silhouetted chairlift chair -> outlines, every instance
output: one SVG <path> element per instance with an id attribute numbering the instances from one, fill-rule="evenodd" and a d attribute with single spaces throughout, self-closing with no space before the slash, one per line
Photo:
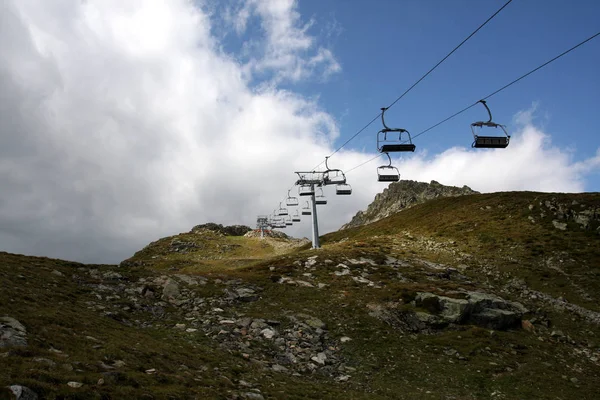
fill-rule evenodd
<path id="1" fill-rule="evenodd" d="M 312 196 L 315 192 L 312 186 L 310 185 L 300 185 L 298 189 L 298 192 L 299 196 Z"/>
<path id="2" fill-rule="evenodd" d="M 412 142 L 410 134 L 406 129 L 398 128 L 389 128 L 385 123 L 384 114 L 387 108 L 381 108 L 382 112 L 381 117 L 384 128 L 377 133 L 377 145 L 378 151 L 382 153 L 397 152 L 415 152 L 416 147 Z M 408 140 L 402 140 L 402 133 L 406 133 Z M 396 140 L 396 133 L 398 134 Z"/>
<path id="3" fill-rule="evenodd" d="M 485 122 L 481 121 L 475 122 L 471 124 L 471 128 L 474 138 L 472 145 L 473 148 L 505 148 L 509 145 L 510 137 L 503 125 L 492 122 L 492 114 L 484 99 L 478 102 L 482 103 L 488 112 L 489 120 Z M 496 128 L 500 127 L 505 136 L 482 136 L 476 134 L 476 127 L 479 132 L 484 127 Z"/>
<path id="4" fill-rule="evenodd" d="M 325 205 L 327 204 L 327 200 L 325 196 L 324 195 L 322 186 L 318 188 L 319 191 L 319 195 L 318 193 L 315 197 L 315 203 L 318 205 Z"/>
<path id="5" fill-rule="evenodd" d="M 388 157 L 389 162 L 388 165 L 383 165 L 377 168 L 378 180 L 380 182 L 396 182 L 400 180 L 400 176 L 399 172 L 397 168 L 391 165 L 391 158 L 388 153 L 385 153 Z"/>
<path id="6" fill-rule="evenodd" d="M 298 198 L 290 196 L 290 190 L 288 190 L 288 196 L 286 199 L 286 204 L 287 206 L 291 206 L 293 207 L 298 206 L 299 202 Z"/>
<path id="7" fill-rule="evenodd" d="M 301 214 L 304 215 L 311 215 L 311 209 L 309 205 L 308 201 L 307 201 L 305 206 L 303 208 L 302 206 Z"/>

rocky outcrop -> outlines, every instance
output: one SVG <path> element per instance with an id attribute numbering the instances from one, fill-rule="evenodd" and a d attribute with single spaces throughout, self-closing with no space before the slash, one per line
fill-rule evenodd
<path id="1" fill-rule="evenodd" d="M 23 346 L 27 346 L 26 329 L 20 322 L 15 319 L 11 317 L 6 316 L 4 317 L 0 317 L 0 348 L 8 347 Z"/>
<path id="2" fill-rule="evenodd" d="M 374 222 L 413 206 L 440 197 L 453 197 L 479 193 L 466 186 L 461 188 L 452 186 L 446 186 L 434 181 L 427 183 L 408 180 L 404 180 L 399 182 L 390 184 L 382 193 L 377 194 L 374 200 L 368 207 L 366 211 L 359 211 L 348 224 L 343 225 L 341 229 L 351 228 Z"/>
<path id="3" fill-rule="evenodd" d="M 509 329 L 520 325 L 522 316 L 528 311 L 521 303 L 508 301 L 492 294 L 477 292 L 467 292 L 463 298 L 452 298 L 425 292 L 418 293 L 415 299 L 415 305 L 428 311 L 429 315 L 421 315 L 419 319 L 440 325 L 455 324 L 466 324 L 479 326 L 490 329 L 501 330 Z"/>
<path id="4" fill-rule="evenodd" d="M 208 223 L 194 226 L 190 232 L 191 233 L 195 233 L 200 232 L 204 230 L 208 230 L 220 233 L 226 236 L 244 236 L 248 232 L 253 230 L 250 227 L 242 225 L 222 226 L 224 225 L 213 223 Z"/>
<path id="5" fill-rule="evenodd" d="M 402 306 L 398 304 L 369 304 L 370 315 L 384 321 L 402 331 L 418 333 L 431 333 L 448 327 L 452 325 L 472 325 L 495 330 L 505 330 L 521 326 L 521 319 L 528 311 L 522 304 L 506 300 L 495 295 L 481 292 L 465 292 L 455 293 L 458 297 L 449 297 L 427 292 L 419 292 L 409 305 Z"/>
<path id="6" fill-rule="evenodd" d="M 548 200 L 540 201 L 536 204 L 530 204 L 529 209 L 534 215 L 530 216 L 530 221 L 535 222 L 548 216 L 552 217 L 552 223 L 554 227 L 559 230 L 566 231 L 569 227 L 583 230 L 600 232 L 600 208 L 596 206 L 588 206 L 575 200 L 569 202 L 561 201 L 555 197 Z M 539 217 L 536 215 L 539 211 Z"/>
<path id="7" fill-rule="evenodd" d="M 288 239 L 289 237 L 288 235 L 283 232 L 275 230 L 266 229 L 264 230 L 263 231 L 263 236 L 266 237 L 276 238 L 283 239 Z M 243 235 L 246 237 L 261 237 L 261 233 L 259 229 L 255 230 L 252 230 Z"/>

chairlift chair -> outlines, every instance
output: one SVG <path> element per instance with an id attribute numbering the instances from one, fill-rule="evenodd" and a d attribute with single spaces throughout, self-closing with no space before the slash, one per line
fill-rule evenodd
<path id="1" fill-rule="evenodd" d="M 288 190 L 288 196 L 286 199 L 286 204 L 287 206 L 291 206 L 293 207 L 298 206 L 299 202 L 298 198 L 290 196 L 290 190 Z"/>
<path id="2" fill-rule="evenodd" d="M 301 222 L 301 218 L 299 213 L 297 209 L 296 209 L 295 213 L 292 216 L 292 222 Z"/>
<path id="3" fill-rule="evenodd" d="M 384 128 L 377 133 L 377 145 L 378 151 L 382 153 L 395 152 L 415 152 L 416 147 L 412 142 L 411 135 L 406 129 L 400 128 L 389 128 L 386 124 L 384 118 L 384 114 L 387 108 L 381 108 L 381 117 Z M 408 140 L 402 140 L 402 133 L 406 133 Z M 397 140 L 394 133 L 398 133 Z M 390 137 L 387 136 L 391 133 Z"/>
<path id="4" fill-rule="evenodd" d="M 325 196 L 324 195 L 322 187 L 317 188 L 319 189 L 320 193 L 315 196 L 315 204 L 320 205 L 325 205 L 327 204 L 327 200 Z"/>
<path id="5" fill-rule="evenodd" d="M 336 195 L 351 195 L 352 193 L 352 189 L 350 185 L 345 183 L 343 184 L 338 184 L 336 187 Z"/>
<path id="6" fill-rule="evenodd" d="M 315 193 L 314 188 L 310 185 L 300 185 L 298 189 L 298 192 L 299 196 L 311 196 Z"/>
<path id="7" fill-rule="evenodd" d="M 301 214 L 304 215 L 311 215 L 311 209 L 309 205 L 308 201 L 307 201 L 305 206 L 303 207 L 302 208 Z"/>
<path id="8" fill-rule="evenodd" d="M 329 155 L 325 161 L 325 165 L 327 170 L 323 173 L 323 184 L 327 185 L 340 184 L 346 184 L 346 179 L 345 175 L 343 171 L 339 169 L 330 169 L 328 166 L 328 161 Z"/>
<path id="9" fill-rule="evenodd" d="M 471 128 L 474 138 L 472 145 L 473 148 L 505 148 L 509 145 L 510 137 L 506 130 L 504 125 L 499 124 L 492 122 L 492 114 L 484 99 L 478 102 L 482 103 L 488 113 L 489 117 L 489 121 L 479 121 L 471 124 Z M 486 136 L 476 135 L 475 128 L 481 129 L 484 127 L 501 128 L 505 136 Z"/>
<path id="10" fill-rule="evenodd" d="M 290 226 L 294 224 L 293 223 L 291 216 L 288 216 L 285 220 L 285 224 L 286 226 Z"/>
<path id="11" fill-rule="evenodd" d="M 288 211 L 287 208 L 283 207 L 282 206 L 280 201 L 280 206 L 278 210 L 277 211 L 277 215 L 282 216 L 286 216 L 288 215 Z"/>
<path id="12" fill-rule="evenodd" d="M 388 153 L 384 153 L 388 156 L 389 161 L 388 165 L 383 165 L 377 168 L 378 180 L 380 182 L 396 182 L 400 180 L 400 176 L 399 172 L 397 168 L 391 165 L 391 159 Z"/>

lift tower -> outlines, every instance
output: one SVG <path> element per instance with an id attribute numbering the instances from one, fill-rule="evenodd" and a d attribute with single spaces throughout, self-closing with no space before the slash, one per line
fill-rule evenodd
<path id="1" fill-rule="evenodd" d="M 299 186 L 299 196 L 303 196 L 310 197 L 310 200 L 312 208 L 312 248 L 316 249 L 320 248 L 318 226 L 318 220 L 317 209 L 315 199 L 315 186 L 322 186 L 323 182 L 324 172 L 312 171 L 308 172 L 296 172 L 299 178 L 296 182 L 296 185 Z"/>

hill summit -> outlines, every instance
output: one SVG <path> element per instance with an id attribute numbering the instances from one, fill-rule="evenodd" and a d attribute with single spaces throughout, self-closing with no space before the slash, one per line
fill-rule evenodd
<path id="1" fill-rule="evenodd" d="M 345 229 L 365 225 L 380 220 L 398 212 L 411 207 L 439 197 L 453 197 L 480 193 L 473 190 L 466 185 L 461 188 L 453 186 L 449 186 L 443 185 L 434 180 L 429 183 L 406 180 L 390 184 L 383 192 L 376 195 L 374 200 L 368 207 L 366 211 L 359 211 L 348 224 L 343 225 L 341 229 Z"/>

